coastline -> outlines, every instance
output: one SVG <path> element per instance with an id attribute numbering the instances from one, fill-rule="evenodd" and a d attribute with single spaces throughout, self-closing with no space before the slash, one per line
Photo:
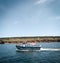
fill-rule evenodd
<path id="1" fill-rule="evenodd" d="M 33 36 L 29 37 L 8 37 L 0 38 L 0 44 L 9 43 L 23 43 L 26 42 L 24 43 L 31 42 L 60 42 L 60 36 L 37 36 L 31 37 Z"/>

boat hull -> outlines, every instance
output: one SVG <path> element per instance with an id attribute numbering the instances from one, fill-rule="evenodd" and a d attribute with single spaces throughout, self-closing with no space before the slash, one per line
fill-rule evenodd
<path id="1" fill-rule="evenodd" d="M 17 50 L 22 51 L 36 51 L 40 50 L 41 47 L 28 47 L 16 46 Z"/>

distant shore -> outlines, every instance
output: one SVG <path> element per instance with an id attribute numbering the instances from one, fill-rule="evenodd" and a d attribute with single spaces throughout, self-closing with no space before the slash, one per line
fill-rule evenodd
<path id="1" fill-rule="evenodd" d="M 29 37 L 8 37 L 0 38 L 0 44 L 9 43 L 23 43 L 26 42 L 24 43 L 31 42 L 60 42 L 60 36 L 32 36 L 34 37 L 31 36 Z"/>

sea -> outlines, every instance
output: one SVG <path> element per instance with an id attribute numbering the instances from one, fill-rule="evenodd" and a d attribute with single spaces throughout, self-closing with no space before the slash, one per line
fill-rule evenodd
<path id="1" fill-rule="evenodd" d="M 19 51 L 20 52 L 16 51 L 16 44 L 0 44 L 0 63 L 60 63 L 60 42 L 54 42 L 44 43 L 42 42 L 37 44 L 41 45 L 41 50 L 39 51 L 23 51 L 25 52 Z M 55 49 L 56 49 L 56 50 L 55 51 Z"/>

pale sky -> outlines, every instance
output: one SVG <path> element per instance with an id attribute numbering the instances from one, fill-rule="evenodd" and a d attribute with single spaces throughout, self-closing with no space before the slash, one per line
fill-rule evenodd
<path id="1" fill-rule="evenodd" d="M 29 36 L 60 36 L 60 0 L 0 0 L 0 37 L 14 37 Z"/>

